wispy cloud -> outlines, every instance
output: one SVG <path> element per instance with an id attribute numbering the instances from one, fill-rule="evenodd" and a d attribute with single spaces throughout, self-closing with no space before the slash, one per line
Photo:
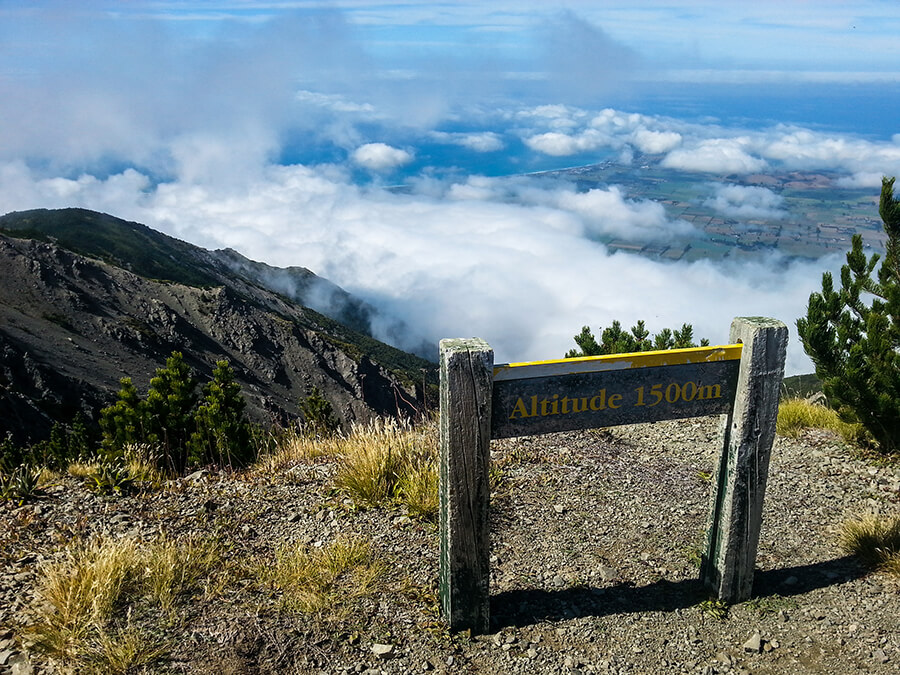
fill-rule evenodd
<path id="1" fill-rule="evenodd" d="M 736 218 L 749 219 L 779 220 L 788 217 L 788 212 L 783 209 L 784 198 L 765 187 L 753 186 L 731 185 L 718 183 L 713 185 L 714 196 L 704 202 L 706 206 L 722 214 Z"/>

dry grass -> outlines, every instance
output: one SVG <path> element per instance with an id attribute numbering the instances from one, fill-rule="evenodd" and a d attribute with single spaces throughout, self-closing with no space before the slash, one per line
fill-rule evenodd
<path id="1" fill-rule="evenodd" d="M 438 510 L 437 433 L 437 420 L 418 425 L 389 419 L 378 419 L 368 424 L 353 426 L 348 432 L 325 437 L 318 437 L 305 433 L 302 427 L 287 430 L 277 440 L 273 451 L 260 458 L 255 467 L 255 471 L 266 474 L 282 472 L 303 463 L 329 458 L 337 464 L 335 486 L 362 508 L 398 504 L 405 505 L 411 515 L 424 519 L 435 519 Z"/>
<path id="2" fill-rule="evenodd" d="M 143 584 L 146 594 L 164 610 L 170 610 L 176 598 L 196 588 L 201 580 L 217 567 L 221 560 L 221 553 L 217 542 L 210 539 L 192 536 L 179 541 L 165 537 L 146 550 Z"/>
<path id="3" fill-rule="evenodd" d="M 335 541 L 319 549 L 308 549 L 302 545 L 286 545 L 278 549 L 274 566 L 267 564 L 260 567 L 258 573 L 261 579 L 270 584 L 283 593 L 283 601 L 288 608 L 328 619 L 342 619 L 352 608 L 354 601 L 372 593 L 377 589 L 377 582 L 385 576 L 388 567 L 375 559 L 368 543 L 357 539 Z"/>
<path id="4" fill-rule="evenodd" d="M 281 431 L 273 440 L 274 449 L 260 456 L 254 466 L 254 470 L 261 473 L 280 473 L 299 464 L 303 464 L 321 458 L 332 458 L 340 454 L 342 436 L 319 437 L 309 433 L 301 423 Z"/>
<path id="5" fill-rule="evenodd" d="M 157 468 L 156 464 L 143 447 L 128 447 L 126 451 L 124 466 L 128 480 L 142 487 L 157 488 L 161 487 L 166 480 L 166 476 Z M 90 462 L 76 462 L 69 464 L 67 471 L 69 475 L 90 484 L 102 473 L 103 465 L 99 460 Z"/>
<path id="6" fill-rule="evenodd" d="M 836 411 L 818 403 L 812 403 L 800 397 L 783 400 L 779 406 L 776 428 L 778 434 L 795 438 L 799 436 L 803 429 L 810 428 L 816 428 L 830 430 L 841 436 L 846 442 L 856 445 L 861 444 L 864 434 L 861 425 L 848 423 L 841 420 Z"/>
<path id="7" fill-rule="evenodd" d="M 376 506 L 394 503 L 406 505 L 411 514 L 427 519 L 436 517 L 438 507 L 437 484 L 437 430 L 435 422 L 417 426 L 403 422 L 377 420 L 369 425 L 354 428 L 343 440 L 335 483 L 338 488 L 361 506 Z"/>
<path id="8" fill-rule="evenodd" d="M 97 629 L 108 623 L 116 606 L 128 594 L 136 590 L 136 581 L 140 568 L 140 559 L 134 539 L 96 540 L 68 548 L 62 561 L 49 563 L 41 569 L 39 575 L 43 582 L 38 591 L 39 598 L 43 601 L 38 622 L 32 629 L 36 643 L 41 650 L 66 662 L 78 662 L 91 652 L 89 646 L 92 639 L 96 639 Z"/>
<path id="9" fill-rule="evenodd" d="M 842 524 L 839 535 L 839 544 L 844 551 L 858 557 L 864 564 L 900 577 L 900 516 L 883 517 L 871 513 L 846 521 Z"/>
<path id="10" fill-rule="evenodd" d="M 158 657 L 165 648 L 132 623 L 132 613 L 152 607 L 171 609 L 175 598 L 188 592 L 218 564 L 219 556 L 215 541 L 191 539 L 180 543 L 165 538 L 142 547 L 134 538 L 96 539 L 69 547 L 62 558 L 44 564 L 39 571 L 40 580 L 38 621 L 29 630 L 37 648 L 78 672 L 127 672 Z M 128 617 L 126 622 L 116 621 L 124 614 Z"/>

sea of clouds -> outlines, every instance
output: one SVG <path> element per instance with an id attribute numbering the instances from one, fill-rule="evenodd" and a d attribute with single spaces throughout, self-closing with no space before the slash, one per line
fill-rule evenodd
<path id="1" fill-rule="evenodd" d="M 40 23 L 43 34 L 60 38 L 33 71 L 0 77 L 0 211 L 78 206 L 108 212 L 204 247 L 228 247 L 275 266 L 305 266 L 377 307 L 375 334 L 403 348 L 418 349 L 446 337 L 480 336 L 494 346 L 497 362 L 558 358 L 574 345 L 572 338 L 585 323 L 596 329 L 618 319 L 628 326 L 643 318 L 651 331 L 692 322 L 696 336 L 724 343 L 733 316 L 765 315 L 782 319 L 792 330 L 787 372 L 812 371 L 792 329 L 825 270 L 837 269 L 840 258 L 792 263 L 771 252 L 752 262 L 663 262 L 607 249 L 598 239 L 611 236 L 638 242 L 668 242 L 694 234 L 692 225 L 669 216 L 661 203 L 631 198 L 616 185 L 579 192 L 574 183 L 528 175 L 496 176 L 478 172 L 479 160 L 505 154 L 520 159 L 523 172 L 537 163 L 565 166 L 601 159 L 632 165 L 651 161 L 673 171 L 708 172 L 706 205 L 734 218 L 787 218 L 781 197 L 767 188 L 733 185 L 722 177 L 784 169 L 841 171 L 843 185 L 877 189 L 882 175 L 900 174 L 900 135 L 886 142 L 777 124 L 754 130 L 583 105 L 522 103 L 499 68 L 483 68 L 462 86 L 458 62 L 440 78 L 374 70 L 339 15 L 326 12 L 303 20 L 226 28 L 213 39 L 186 47 L 156 25 L 143 23 L 131 33 L 109 34 L 71 14 L 60 14 L 55 27 Z M 558 30 L 545 29 L 546 46 L 568 34 L 631 69 L 635 56 L 598 31 L 567 15 Z M 547 63 L 560 76 L 531 94 L 563 99 L 581 76 L 570 63 Z M 434 147 L 450 148 L 468 158 L 457 165 L 442 162 Z M 618 76 L 593 81 L 593 96 Z M 307 161 L 285 160 L 310 148 Z M 92 37 L 100 47 L 81 49 Z"/>

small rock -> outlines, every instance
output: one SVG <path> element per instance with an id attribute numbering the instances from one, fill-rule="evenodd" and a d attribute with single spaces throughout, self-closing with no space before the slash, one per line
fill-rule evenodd
<path id="1" fill-rule="evenodd" d="M 201 469 L 186 476 L 184 480 L 190 482 L 197 482 L 209 475 L 209 471 L 206 469 Z"/>
<path id="2" fill-rule="evenodd" d="M 873 659 L 879 663 L 883 664 L 888 662 L 889 658 L 886 654 L 883 649 L 876 649 L 872 655 Z"/>
<path id="3" fill-rule="evenodd" d="M 761 635 L 757 630 L 743 645 L 743 649 L 745 652 L 760 653 L 762 649 L 762 640 Z"/>
<path id="4" fill-rule="evenodd" d="M 618 571 L 614 568 L 607 566 L 601 565 L 598 570 L 600 577 L 603 581 L 611 581 L 616 579 L 619 575 Z"/>
<path id="5" fill-rule="evenodd" d="M 558 514 L 563 514 L 565 511 L 565 507 L 562 505 L 556 504 L 558 505 L 554 505 L 554 511 Z"/>
<path id="6" fill-rule="evenodd" d="M 395 645 L 376 643 L 372 645 L 371 652 L 377 657 L 384 660 L 388 659 L 395 655 Z"/>
<path id="7" fill-rule="evenodd" d="M 10 658 L 14 653 L 10 650 L 0 651 L 0 666 L 6 666 Z"/>
<path id="8" fill-rule="evenodd" d="M 11 675 L 33 675 L 34 671 L 32 666 L 26 655 L 20 652 L 12 656 L 7 664 L 11 671 Z"/>

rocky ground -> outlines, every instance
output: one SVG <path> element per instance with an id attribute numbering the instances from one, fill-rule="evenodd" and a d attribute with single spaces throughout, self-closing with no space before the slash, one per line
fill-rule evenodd
<path id="1" fill-rule="evenodd" d="M 438 548 L 436 528 L 395 509 L 358 510 L 332 487 L 333 466 L 323 460 L 276 474 L 200 474 L 145 493 L 118 498 L 94 496 L 72 478 L 61 479 L 44 500 L 18 507 L 0 504 L 0 675 L 60 672 L 59 668 L 33 648 L 26 627 L 36 620 L 41 564 L 58 556 L 68 542 L 99 533 L 150 540 L 163 531 L 180 538 L 194 532 L 217 533 L 230 571 L 178 605 L 178 618 L 159 631 L 162 655 L 145 672 L 176 673 L 856 673 L 896 673 L 900 664 L 900 580 L 864 569 L 837 548 L 834 530 L 844 518 L 870 510 L 896 514 L 900 508 L 900 469 L 857 460 L 827 432 L 809 431 L 799 440 L 778 437 L 773 452 L 753 600 L 726 608 L 715 605 L 696 580 L 719 432 L 714 418 L 496 441 L 492 449 L 499 480 L 492 502 L 492 629 L 487 635 L 447 634 L 435 606 Z M 268 564 L 280 542 L 301 541 L 313 548 L 347 535 L 368 539 L 391 570 L 375 594 L 356 603 L 342 619 L 315 618 L 289 611 L 253 577 L 252 569 Z"/>

